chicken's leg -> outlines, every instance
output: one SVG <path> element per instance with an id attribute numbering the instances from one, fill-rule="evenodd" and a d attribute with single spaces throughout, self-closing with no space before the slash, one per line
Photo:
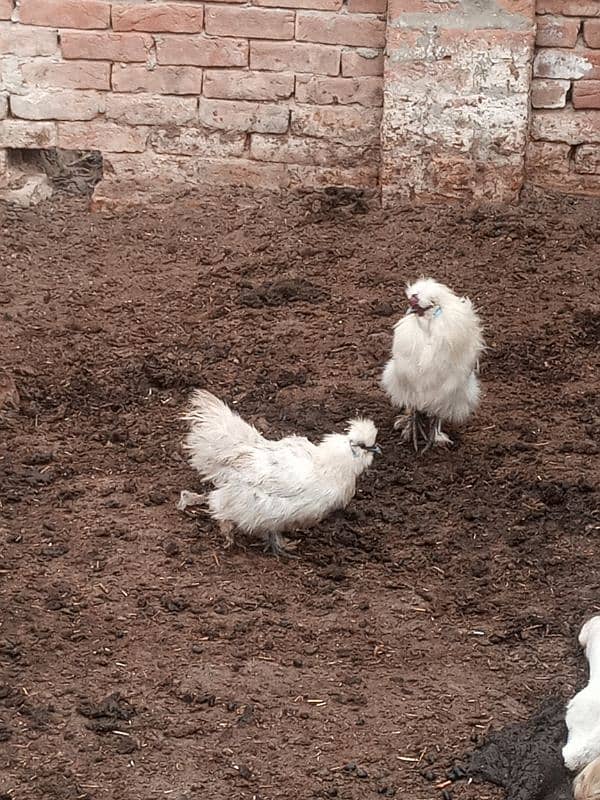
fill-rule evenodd
<path id="1" fill-rule="evenodd" d="M 186 490 L 182 490 L 180 494 L 180 498 L 177 504 L 177 509 L 180 511 L 185 511 L 188 506 L 201 505 L 206 501 L 206 494 L 200 494 Z"/>
<path id="2" fill-rule="evenodd" d="M 278 533 L 268 533 L 265 537 L 265 541 L 264 552 L 270 552 L 277 557 L 297 558 L 297 556 L 291 552 L 296 546 L 296 544 L 287 540 Z"/>
<path id="3" fill-rule="evenodd" d="M 235 526 L 233 522 L 226 520 L 222 520 L 219 524 L 220 531 L 223 536 L 224 540 L 224 548 L 228 549 L 235 544 Z"/>
<path id="4" fill-rule="evenodd" d="M 428 434 L 426 431 L 427 415 L 414 409 L 411 413 L 407 421 L 405 416 L 400 416 L 395 420 L 394 427 L 395 431 L 402 426 L 402 431 L 401 438 L 403 442 L 411 441 L 415 452 L 419 453 L 419 437 L 426 441 L 428 440 Z"/>

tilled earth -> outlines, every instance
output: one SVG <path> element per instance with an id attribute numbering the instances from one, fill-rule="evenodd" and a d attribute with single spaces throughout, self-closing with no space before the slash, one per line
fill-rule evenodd
<path id="1" fill-rule="evenodd" d="M 186 800 L 444 798 L 483 800 L 500 795 L 492 786 L 446 781 L 449 771 L 492 730 L 527 718 L 545 697 L 568 698 L 585 680 L 585 663 L 575 637 L 586 616 L 600 610 L 597 540 L 600 531 L 599 466 L 600 201 L 531 196 L 521 207 L 502 210 L 378 208 L 375 201 L 345 193 L 273 199 L 230 194 L 159 209 L 90 214 L 83 200 L 65 199 L 31 210 L 0 209 L 0 603 L 0 797 L 48 800 Z M 296 431 L 316 439 L 359 412 L 376 418 L 384 454 L 364 478 L 352 506 L 301 537 L 298 560 L 277 562 L 248 539 L 226 552 L 215 525 L 200 512 L 181 515 L 175 507 L 181 488 L 201 488 L 181 455 L 182 415 L 189 393 L 196 385 L 212 389 L 273 438 Z M 455 447 L 416 457 L 391 431 L 394 414 L 377 384 L 396 320 L 405 310 L 404 283 L 425 272 L 473 298 L 484 319 L 488 349 L 482 364 L 484 399 L 476 416 L 454 436 Z"/>

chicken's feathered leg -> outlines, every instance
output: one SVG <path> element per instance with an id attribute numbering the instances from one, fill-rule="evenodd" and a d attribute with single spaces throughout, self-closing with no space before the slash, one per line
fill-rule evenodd
<path id="1" fill-rule="evenodd" d="M 296 548 L 296 544 L 285 539 L 278 533 L 268 533 L 265 537 L 264 552 L 270 552 L 277 557 L 298 558 L 295 554 L 290 551 Z"/>
<path id="2" fill-rule="evenodd" d="M 419 453 L 419 436 L 426 442 L 428 438 L 426 423 L 427 423 L 427 415 L 415 409 L 411 412 L 407 422 L 406 416 L 402 415 L 396 418 L 394 425 L 394 430 L 398 430 L 402 426 L 401 438 L 403 442 L 411 441 L 415 452 Z"/>
<path id="3" fill-rule="evenodd" d="M 224 520 L 219 523 L 220 532 L 223 536 L 224 540 L 224 548 L 227 549 L 231 547 L 235 544 L 235 538 L 234 533 L 235 527 L 234 523 L 230 521 Z"/>
<path id="4" fill-rule="evenodd" d="M 206 502 L 206 494 L 200 494 L 186 490 L 182 490 L 180 494 L 180 498 L 177 504 L 177 509 L 180 511 L 185 511 L 188 506 L 201 505 Z"/>

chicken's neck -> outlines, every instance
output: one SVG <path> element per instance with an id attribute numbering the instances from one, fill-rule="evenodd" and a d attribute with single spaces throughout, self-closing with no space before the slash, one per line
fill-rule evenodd
<path id="1" fill-rule="evenodd" d="M 600 636 L 594 636 L 590 638 L 586 647 L 586 655 L 589 665 L 589 683 L 593 683 L 600 684 Z"/>

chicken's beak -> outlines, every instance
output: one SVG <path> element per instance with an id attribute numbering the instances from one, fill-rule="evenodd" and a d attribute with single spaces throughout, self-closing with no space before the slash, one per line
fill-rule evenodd
<path id="1" fill-rule="evenodd" d="M 382 451 L 378 444 L 370 447 L 368 447 L 365 449 L 373 454 L 382 455 Z"/>

